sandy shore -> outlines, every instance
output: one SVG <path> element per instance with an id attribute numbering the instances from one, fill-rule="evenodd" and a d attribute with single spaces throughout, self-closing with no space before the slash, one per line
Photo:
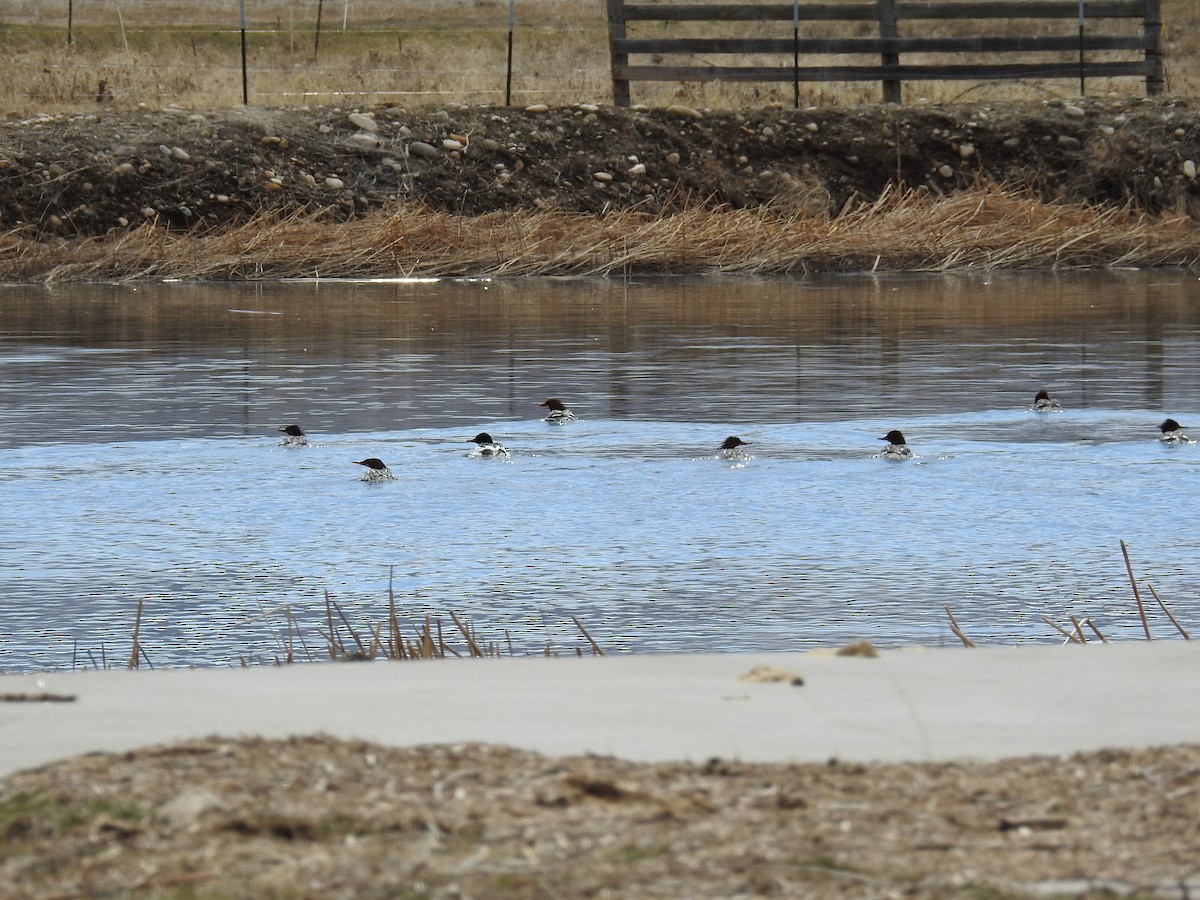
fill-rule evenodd
<path id="1" fill-rule="evenodd" d="M 314 733 L 401 746 L 472 741 L 508 745 L 548 754 L 606 754 L 640 762 L 701 761 L 714 757 L 752 762 L 994 760 L 1012 756 L 1200 742 L 1200 645 L 1177 641 L 1099 646 L 889 651 L 870 659 L 819 653 L 644 656 L 303 665 L 288 668 L 51 673 L 0 677 L 0 695 L 73 695 L 74 702 L 0 702 L 0 775 L 90 751 L 117 751 L 207 736 L 280 738 Z M 780 681 L 744 680 L 758 666 L 780 673 Z"/>

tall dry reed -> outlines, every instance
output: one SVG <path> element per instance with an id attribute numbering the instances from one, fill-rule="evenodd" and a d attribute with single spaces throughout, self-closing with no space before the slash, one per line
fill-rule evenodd
<path id="1" fill-rule="evenodd" d="M 972 191 L 939 198 L 920 190 L 890 190 L 875 202 L 849 204 L 837 214 L 782 214 L 763 209 L 731 210 L 688 209 L 668 216 L 625 211 L 599 216 L 552 211 L 496 213 L 470 218 L 410 205 L 335 226 L 319 215 L 263 216 L 231 229 L 176 234 L 148 223 L 130 231 L 68 244 L 32 241 L 13 232 L 0 240 L 0 280 L 50 283 L 81 280 L 338 278 L 342 277 L 569 276 L 618 276 L 642 273 L 706 273 L 774 275 L 819 271 L 892 270 L 940 272 L 991 269 L 1048 269 L 1107 266 L 1190 266 L 1200 260 L 1200 237 L 1187 217 L 1147 214 L 1132 210 L 1047 203 L 1027 194 L 985 184 Z"/>

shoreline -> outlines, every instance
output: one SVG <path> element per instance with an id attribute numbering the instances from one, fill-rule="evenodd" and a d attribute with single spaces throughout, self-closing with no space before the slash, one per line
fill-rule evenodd
<path id="1" fill-rule="evenodd" d="M 1133 749 L 1200 741 L 1200 648 L 1181 640 L 1094 646 L 889 650 L 869 659 L 823 652 L 456 660 L 427 664 L 320 664 L 244 670 L 95 671 L 0 676 L 0 693 L 73 696 L 73 702 L 12 702 L 0 704 L 6 739 L 0 750 L 0 776 L 85 753 L 116 752 L 213 736 L 281 738 L 312 734 L 398 746 L 476 742 L 509 746 L 552 755 L 601 754 L 641 762 L 730 758 L 748 762 L 923 762 L 1066 754 L 1110 748 Z"/>
<path id="2" fill-rule="evenodd" d="M 551 108 L 476 106 L 424 111 L 390 107 L 353 111 L 331 106 L 298 109 L 108 110 L 3 122 L 0 193 L 0 280 L 36 282 L 180 279 L 257 280 L 297 277 L 745 274 L 1198 265 L 1200 246 L 1191 221 L 1200 204 L 1200 113 L 1183 100 L 1095 99 L 1084 100 L 838 108 L 717 110 L 612 108 L 583 104 Z"/>
<path id="3" fill-rule="evenodd" d="M 899 274 L 1127 268 L 1191 271 L 1200 266 L 1200 235 L 1187 215 L 1154 216 L 1136 211 L 1059 205 L 992 185 L 942 198 L 919 190 L 891 193 L 836 215 L 787 216 L 770 209 L 734 210 L 692 209 L 650 217 L 629 210 L 598 216 L 582 213 L 513 211 L 468 218 L 406 205 L 336 225 L 308 214 L 282 218 L 270 213 L 231 228 L 204 232 L 172 232 L 152 222 L 119 234 L 67 242 L 34 240 L 11 234 L 0 260 L 1 282 L 40 284 L 190 281 L 231 282 L 397 278 L 519 278 L 750 277 L 794 277 L 818 274 Z"/>

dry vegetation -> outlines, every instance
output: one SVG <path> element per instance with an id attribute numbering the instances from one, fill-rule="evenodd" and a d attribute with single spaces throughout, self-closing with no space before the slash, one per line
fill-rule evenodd
<path id="1" fill-rule="evenodd" d="M 263 106 L 334 102 L 356 106 L 448 104 L 458 102 L 496 104 L 504 101 L 508 4 L 503 0 L 257 0 L 246 4 L 251 102 Z M 0 32 L 6 88 L 0 111 L 27 115 L 93 106 L 101 80 L 115 103 L 209 109 L 236 105 L 242 101 L 238 4 L 221 0 L 122 0 L 118 3 L 74 2 L 73 43 L 67 46 L 67 3 L 62 0 L 13 0 L 5 5 Z M 516 0 L 512 101 L 516 104 L 606 103 L 611 97 L 604 0 Z M 715 83 L 637 85 L 634 99 L 655 107 L 678 103 L 699 107 L 740 108 L 792 102 L 791 86 Z M 1169 91 L 1179 97 L 1195 96 L 1200 77 L 1196 61 L 1200 46 L 1200 11 L 1191 0 L 1162 0 Z M 1074 97 L 1078 85 L 1064 81 L 991 84 L 964 82 L 907 86 L 905 102 L 978 102 L 1005 99 L 1039 100 Z M 805 86 L 805 104 L 849 106 L 876 101 L 879 87 L 867 83 Z M 869 22 L 812 26 L 819 35 L 868 36 L 873 30 Z M 1092 84 L 1091 95 L 1137 93 L 1137 85 L 1128 81 Z M 322 11 L 320 50 L 314 54 L 318 5 Z M 653 36 L 653 26 L 646 23 L 637 36 Z"/>
<path id="2" fill-rule="evenodd" d="M 455 658 L 491 658 L 538 655 L 604 656 L 608 654 L 577 617 L 570 617 L 581 640 L 572 647 L 569 643 L 539 642 L 539 647 L 515 647 L 508 628 L 501 633 L 484 634 L 472 618 L 449 609 L 447 619 L 426 613 L 421 623 L 400 620 L 393 590 L 389 587 L 388 611 L 385 620 L 352 622 L 343 608 L 327 591 L 325 595 L 325 623 L 317 628 L 319 638 L 311 642 L 305 638 L 303 628 L 288 604 L 266 611 L 240 625 L 249 625 L 264 621 L 272 623 L 271 633 L 275 643 L 273 665 L 281 666 L 325 660 L 336 662 L 426 661 Z M 126 669 L 155 668 L 142 636 L 143 602 L 139 600 Z M 96 669 L 109 669 L 120 663 L 116 658 L 110 663 L 103 645 L 94 652 L 92 648 L 76 648 L 71 668 L 83 667 L 85 656 Z M 243 668 L 252 665 L 243 654 L 241 661 Z M 0 693 L 0 703 L 9 697 Z"/>
<path id="3" fill-rule="evenodd" d="M 34 276 L 47 282 L 138 278 L 229 279 L 275 279 L 299 275 L 329 277 L 494 275 L 612 276 L 640 272 L 699 272 L 757 275 L 880 268 L 931 271 L 983 268 L 1041 268 L 1083 266 L 1188 266 L 1200 259 L 1200 241 L 1188 216 L 1152 217 L 1121 209 L 1093 209 L 1045 203 L 1029 196 L 987 187 L 940 201 L 922 193 L 897 193 L 851 207 L 834 218 L 782 217 L 761 209 L 717 212 L 693 208 L 674 215 L 647 217 L 636 212 L 617 212 L 603 218 L 555 213 L 498 213 L 469 218 L 417 207 L 400 216 L 359 218 L 341 225 L 330 242 L 328 224 L 304 215 L 259 217 L 233 228 L 203 234 L 173 233 L 149 223 L 109 241 L 87 241 L 64 254 L 60 246 L 39 241 L 13 241 L 0 270 L 15 278 Z"/>
<path id="4" fill-rule="evenodd" d="M 983 104 L 967 106 L 708 112 L 701 119 L 677 110 L 619 110 L 579 106 L 541 111 L 478 107 L 415 111 L 392 107 L 370 111 L 375 134 L 362 137 L 347 109 L 216 110 L 201 114 L 113 110 L 0 125 L 0 279 L 46 281 L 135 278 L 274 278 L 292 276 L 609 275 L 698 272 L 773 274 L 820 270 L 1014 268 L 1192 265 L 1200 254 L 1192 223 L 1200 188 L 1188 169 L 1200 160 L 1200 111 L 1175 98 L 1160 101 L 1090 100 L 1074 105 Z"/>
<path id="5" fill-rule="evenodd" d="M 320 738 L 285 741 L 199 741 L 127 754 L 91 756 L 13 776 L 0 783 L 0 880 L 6 897 L 668 897 L 1021 897 L 1193 896 L 1200 887 L 1200 836 L 1194 815 L 1200 783 L 1200 751 L 1197 747 L 1011 760 L 996 764 L 862 765 L 751 765 L 728 761 L 643 765 L 596 757 L 552 759 L 512 749 L 472 745 L 398 749 Z"/>
<path id="6" fill-rule="evenodd" d="M 635 85 L 636 100 L 705 110 L 703 118 L 601 108 L 610 91 L 602 4 L 544 0 L 518 6 L 512 109 L 503 107 L 506 3 L 325 2 L 320 53 L 313 55 L 317 0 L 257 3 L 249 9 L 252 109 L 242 111 L 237 22 L 229 4 L 77 3 L 69 48 L 63 4 L 28 0 L 8 5 L 1 34 L 8 120 L 0 131 L 0 279 L 35 280 L 183 277 L 241 279 L 304 275 L 615 275 L 638 272 L 794 273 L 822 269 L 925 269 L 1194 264 L 1200 248 L 1191 228 L 1199 193 L 1200 113 L 1191 109 L 1200 10 L 1185 0 L 1164 0 L 1169 97 L 1156 103 L 1138 102 L 1138 83 L 1091 84 L 1087 101 L 1072 98 L 1078 86 L 1065 83 L 908 85 L 902 110 L 865 106 L 879 90 L 872 84 L 806 87 L 805 110 L 790 110 L 790 86 Z M 349 110 L 368 110 L 380 125 L 379 146 L 352 146 Z M 414 139 L 437 147 L 458 137 L 467 147 L 427 160 L 408 153 Z M 544 114 L 523 111 L 533 101 L 552 105 Z"/>
<path id="7" fill-rule="evenodd" d="M 318 0 L 259 0 L 246 4 L 251 102 L 266 106 L 335 102 L 366 106 L 393 104 L 499 103 L 504 101 L 507 47 L 507 3 L 469 0 L 359 0 L 323 2 L 319 50 L 316 38 Z M 238 4 L 208 0 L 196 3 L 126 0 L 119 3 L 76 3 L 71 46 L 67 45 L 66 2 L 26 0 L 7 4 L 4 67 L 16 76 L 18 88 L 3 101 L 22 114 L 68 110 L 93 102 L 101 85 L 116 103 L 210 109 L 242 103 Z M 514 50 L 513 97 L 519 103 L 602 101 L 609 95 L 606 25 L 600 0 L 540 0 L 519 4 Z"/>

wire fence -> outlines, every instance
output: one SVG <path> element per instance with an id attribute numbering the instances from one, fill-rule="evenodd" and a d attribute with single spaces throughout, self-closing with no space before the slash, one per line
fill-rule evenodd
<path id="1" fill-rule="evenodd" d="M 246 103 L 266 107 L 326 103 L 349 105 L 443 105 L 457 102 L 517 105 L 613 102 L 613 86 L 606 11 L 602 0 L 158 0 L 9 0 L 0 10 L 0 75 L 7 89 L 0 93 L 0 112 L 25 114 L 92 107 L 108 103 L 204 109 Z M 675 81 L 639 86 L 637 101 L 645 104 L 731 107 L 772 104 L 849 104 L 878 101 L 878 89 L 870 84 L 807 84 L 800 99 L 789 85 Z M 938 102 L 1059 96 L 1069 92 L 1063 86 L 1034 81 L 1021 84 L 925 84 L 918 99 Z M 1180 93 L 1193 87 L 1187 54 L 1167 33 L 1168 89 Z M 675 57 L 675 63 L 709 67 L 717 62 L 710 53 Z M 1129 85 L 1100 85 L 1098 89 L 1128 94 Z M 1176 0 L 1163 0 L 1166 12 L 1179 9 Z"/>
<path id="2" fill-rule="evenodd" d="M 527 104 L 537 102 L 607 102 L 611 97 L 604 14 L 600 4 L 546 0 L 533 3 L 383 3 L 376 0 L 296 0 L 269 2 L 229 0 L 181 4 L 143 0 L 16 0 L 0 17 L 0 71 L 8 84 L 8 105 L 78 106 L 92 102 L 139 103 L 207 107 L 246 103 L 272 105 L 338 100 L 360 103 L 437 101 Z"/>

